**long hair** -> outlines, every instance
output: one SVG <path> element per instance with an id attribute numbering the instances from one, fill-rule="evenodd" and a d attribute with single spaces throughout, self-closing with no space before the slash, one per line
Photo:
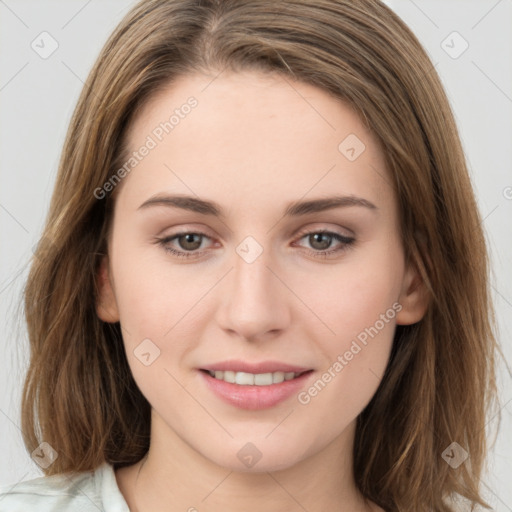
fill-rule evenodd
<path id="1" fill-rule="evenodd" d="M 150 434 L 150 406 L 133 380 L 124 351 L 120 324 L 105 324 L 96 316 L 96 275 L 112 219 L 113 195 L 98 199 L 96 191 L 114 176 L 127 158 L 126 133 L 132 119 L 149 98 L 186 73 L 253 70 L 278 74 L 316 86 L 353 107 L 384 149 L 385 159 L 398 200 L 402 241 L 407 261 L 416 266 L 429 293 L 429 307 L 423 319 L 412 326 L 397 326 L 387 370 L 374 397 L 358 418 L 354 452 L 354 478 L 361 493 L 388 511 L 454 511 L 453 498 L 484 505 L 479 488 L 487 449 L 485 427 L 490 405 L 496 398 L 494 317 L 489 290 L 489 261 L 482 227 L 454 117 L 436 70 L 416 37 L 395 13 L 378 0 L 282 0 L 144 0 L 131 9 L 108 39 L 87 79 L 68 129 L 46 224 L 31 267 L 24 295 L 31 355 L 22 397 L 22 431 L 29 452 L 44 440 L 60 454 L 45 474 L 92 470 L 106 460 L 117 468 L 138 462 L 148 451 Z M 443 452 L 456 441 L 470 456 L 456 468 L 446 462 Z"/>

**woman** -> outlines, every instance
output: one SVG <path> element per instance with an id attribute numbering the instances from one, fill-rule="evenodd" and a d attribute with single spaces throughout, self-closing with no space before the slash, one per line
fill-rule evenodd
<path id="1" fill-rule="evenodd" d="M 102 509 L 107 511 L 210 510 L 320 510 L 453 511 L 462 498 L 469 507 L 485 505 L 478 489 L 486 448 L 484 433 L 487 409 L 495 395 L 492 314 L 487 280 L 488 264 L 482 228 L 453 116 L 434 67 L 414 35 L 391 10 L 377 0 L 308 2 L 149 0 L 135 5 L 108 40 L 84 88 L 68 132 L 46 227 L 27 283 L 25 300 L 32 354 L 22 402 L 24 443 L 48 476 L 3 490 L 0 510 Z"/>

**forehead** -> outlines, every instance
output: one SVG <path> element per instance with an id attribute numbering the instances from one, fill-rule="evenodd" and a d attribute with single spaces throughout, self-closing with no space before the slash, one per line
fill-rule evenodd
<path id="1" fill-rule="evenodd" d="M 387 193 L 382 186 L 389 183 L 380 146 L 352 108 L 320 88 L 282 76 L 255 72 L 224 72 L 219 75 L 194 74 L 182 76 L 152 97 L 131 123 L 127 138 L 131 152 L 136 151 L 151 142 L 152 149 L 137 163 L 123 185 L 136 191 L 138 196 L 169 190 L 208 196 L 215 191 L 229 201 L 242 192 L 249 198 L 264 194 L 278 201 L 294 200 L 310 192 L 314 195 L 336 192 L 370 196 L 375 200 Z"/>

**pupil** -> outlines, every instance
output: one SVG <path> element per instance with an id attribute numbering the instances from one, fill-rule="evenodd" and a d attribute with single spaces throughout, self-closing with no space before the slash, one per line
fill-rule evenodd
<path id="1" fill-rule="evenodd" d="M 315 243 L 319 241 L 321 246 L 322 247 L 316 247 L 316 248 L 321 250 L 326 249 L 328 248 L 330 244 L 330 240 L 331 236 L 329 234 L 323 233 L 317 233 L 312 235 L 313 239 L 313 243 L 310 244 L 314 247 L 315 247 Z M 323 237 L 327 238 L 326 239 L 326 240 L 322 242 Z"/>
<path id="2" fill-rule="evenodd" d="M 185 249 L 192 250 L 197 249 L 200 245 L 200 241 L 198 242 L 194 242 L 193 239 L 195 236 L 199 237 L 200 235 L 192 233 L 191 234 L 187 234 L 180 237 L 180 239 L 184 239 L 185 239 L 185 243 L 181 244 L 181 240 L 180 241 L 180 245 Z M 192 247 L 188 245 L 188 244 L 192 244 Z"/>
<path id="3" fill-rule="evenodd" d="M 330 246 L 331 235 L 324 233 L 316 233 L 310 236 L 310 242 L 314 248 L 317 243 L 321 246 L 320 247 L 316 246 L 317 249 L 322 250 L 326 249 Z M 197 234 L 191 233 L 191 234 L 182 235 L 181 239 L 185 239 L 185 244 L 180 244 L 184 248 L 191 250 L 197 249 L 200 245 L 200 240 L 198 243 L 197 239 L 194 243 L 194 237 L 201 237 Z M 192 244 L 192 247 L 191 247 L 187 244 Z"/>

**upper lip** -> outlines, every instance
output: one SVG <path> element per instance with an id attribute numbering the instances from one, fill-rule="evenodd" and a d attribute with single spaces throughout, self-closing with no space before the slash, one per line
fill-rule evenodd
<path id="1" fill-rule="evenodd" d="M 311 368 L 297 366 L 277 361 L 265 361 L 257 363 L 251 362 L 246 362 L 238 360 L 228 360 L 201 367 L 201 369 L 211 371 L 229 371 L 250 373 L 254 374 L 273 373 L 278 371 L 299 373 L 311 370 Z"/>

